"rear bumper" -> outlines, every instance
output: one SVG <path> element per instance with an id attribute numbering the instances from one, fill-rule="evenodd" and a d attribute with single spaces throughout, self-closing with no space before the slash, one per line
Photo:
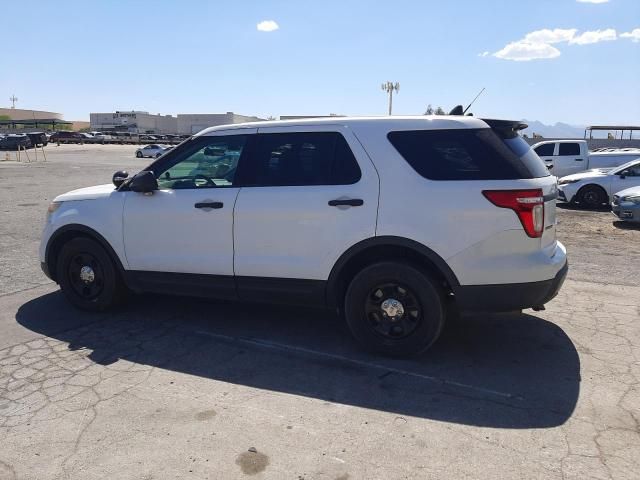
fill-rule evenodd
<path id="1" fill-rule="evenodd" d="M 564 265 L 555 277 L 548 280 L 536 282 L 505 284 L 459 286 L 454 293 L 460 310 L 467 311 L 480 311 L 501 312 L 525 309 L 543 305 L 555 297 L 560 289 L 566 277 L 568 270 L 568 261 Z"/>

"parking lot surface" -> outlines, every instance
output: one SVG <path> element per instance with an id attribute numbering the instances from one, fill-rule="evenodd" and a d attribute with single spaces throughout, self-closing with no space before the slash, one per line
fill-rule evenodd
<path id="1" fill-rule="evenodd" d="M 422 358 L 409 360 L 389 359 L 360 352 L 341 322 L 325 311 L 214 302 L 182 297 L 136 296 L 115 313 L 86 314 L 69 307 L 55 285 L 40 272 L 37 250 L 45 209 L 55 195 L 74 188 L 110 181 L 113 171 L 125 168 L 135 172 L 150 161 L 134 159 L 134 146 L 67 145 L 47 147 L 47 163 L 0 162 L 0 469 L 0 479 L 114 478 L 125 479 L 199 478 L 348 479 L 481 478 L 640 479 L 640 289 L 638 281 L 640 229 L 613 222 L 611 213 L 558 209 L 558 236 L 568 247 L 571 269 L 564 288 L 543 312 L 463 318 L 448 325 L 439 343 Z"/>

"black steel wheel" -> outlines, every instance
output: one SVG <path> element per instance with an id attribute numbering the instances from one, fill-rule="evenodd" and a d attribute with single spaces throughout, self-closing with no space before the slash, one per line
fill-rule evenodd
<path id="1" fill-rule="evenodd" d="M 58 256 L 58 260 L 56 269 L 57 279 L 64 294 L 73 305 L 81 309 L 93 311 L 103 311 L 117 304 L 123 296 L 124 288 L 113 261 L 103 247 L 95 241 L 88 238 L 81 237 L 72 239 L 63 246 Z"/>
<path id="2" fill-rule="evenodd" d="M 405 263 L 388 261 L 374 264 L 363 269 L 353 278 L 346 292 L 344 310 L 347 323 L 354 337 L 367 349 L 394 356 L 409 356 L 419 354 L 427 350 L 438 338 L 442 330 L 445 319 L 444 296 L 442 290 L 429 274 Z"/>
<path id="3" fill-rule="evenodd" d="M 374 287 L 366 298 L 364 307 L 367 317 L 374 331 L 383 338 L 392 339 L 400 339 L 408 336 L 417 328 L 422 317 L 422 308 L 414 293 L 409 287 L 400 283 L 386 283 Z"/>
<path id="4" fill-rule="evenodd" d="M 608 196 L 602 187 L 595 185 L 588 185 L 581 188 L 578 194 L 579 202 L 583 207 L 595 209 L 596 208 L 601 208 L 603 205 L 608 203 Z"/>

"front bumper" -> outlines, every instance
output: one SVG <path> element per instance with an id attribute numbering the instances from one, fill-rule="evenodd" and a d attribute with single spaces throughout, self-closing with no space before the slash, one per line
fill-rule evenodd
<path id="1" fill-rule="evenodd" d="M 613 203 L 612 206 L 612 213 L 619 219 L 624 221 L 635 222 L 640 222 L 640 205 L 627 203 L 619 204 Z"/>
<path id="2" fill-rule="evenodd" d="M 465 311 L 505 312 L 541 306 L 553 299 L 557 294 L 562 286 L 568 272 L 568 261 L 563 266 L 553 279 L 535 282 L 504 284 L 480 285 L 460 286 L 456 288 L 455 295 L 460 310 Z"/>

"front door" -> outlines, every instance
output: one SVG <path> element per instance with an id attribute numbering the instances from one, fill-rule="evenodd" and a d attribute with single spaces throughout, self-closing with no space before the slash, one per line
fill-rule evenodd
<path id="1" fill-rule="evenodd" d="M 149 195 L 127 191 L 123 215 L 123 232 L 126 255 L 130 270 L 135 271 L 137 276 L 168 284 L 178 277 L 187 282 L 203 281 L 211 285 L 216 279 L 202 276 L 219 276 L 229 292 L 235 292 L 233 277 L 233 208 L 240 188 L 236 185 L 235 173 L 251 133 L 255 133 L 256 129 L 239 129 L 230 131 L 216 132 L 206 136 L 194 137 L 154 163 L 147 169 L 154 171 L 159 186 L 158 190 Z M 199 274 L 199 276 L 161 275 L 158 274 Z M 154 275 L 144 274 L 155 271 Z"/>
<path id="2" fill-rule="evenodd" d="M 350 131 L 340 126 L 325 125 L 304 127 L 273 127 L 259 128 L 252 151 L 243 170 L 243 185 L 236 203 L 234 225 L 235 254 L 234 264 L 239 297 L 276 301 L 276 296 L 287 291 L 296 291 L 300 299 L 321 300 L 324 285 L 335 262 L 345 250 L 362 240 L 375 236 L 379 184 L 377 174 L 366 153 Z"/>

